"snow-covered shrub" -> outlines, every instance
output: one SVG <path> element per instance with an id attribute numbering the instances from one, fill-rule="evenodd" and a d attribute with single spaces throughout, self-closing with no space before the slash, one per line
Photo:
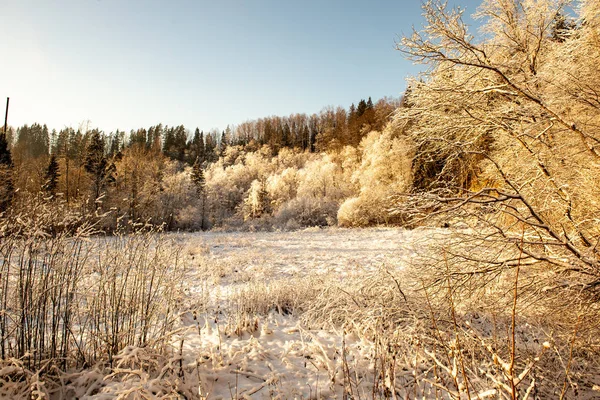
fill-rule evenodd
<path id="1" fill-rule="evenodd" d="M 266 190 L 264 181 L 258 180 L 254 180 L 251 185 L 244 200 L 243 205 L 244 220 L 246 220 L 258 218 L 270 212 L 270 203 L 268 194 Z"/>
<path id="2" fill-rule="evenodd" d="M 309 161 L 298 173 L 298 177 L 299 183 L 297 192 L 299 197 L 316 197 L 324 199 L 328 201 L 337 201 L 341 203 L 344 199 L 354 192 L 352 183 L 345 179 L 344 171 L 339 163 L 336 162 L 333 154 L 322 154 L 319 158 Z"/>
<path id="3" fill-rule="evenodd" d="M 274 214 L 274 222 L 277 227 L 285 227 L 291 220 L 290 227 L 296 225 L 300 227 L 321 226 L 332 226 L 336 224 L 336 219 L 337 211 L 339 206 L 338 202 L 325 198 L 310 196 L 299 196 L 283 204 Z"/>

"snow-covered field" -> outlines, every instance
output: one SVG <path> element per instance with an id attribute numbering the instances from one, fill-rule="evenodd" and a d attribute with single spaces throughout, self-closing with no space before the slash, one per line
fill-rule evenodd
<path id="1" fill-rule="evenodd" d="M 204 253 L 214 262 L 235 266 L 234 273 L 249 273 L 265 278 L 280 278 L 288 276 L 303 276 L 322 273 L 337 273 L 341 277 L 354 273 L 379 267 L 385 264 L 391 267 L 401 267 L 404 260 L 414 255 L 416 239 L 420 241 L 427 236 L 427 232 L 388 228 L 356 229 L 328 229 L 310 228 L 302 231 L 290 232 L 241 232 L 223 233 L 213 232 L 172 235 L 176 241 L 185 245 L 191 254 Z"/>
<path id="2" fill-rule="evenodd" d="M 391 270 L 401 269 L 414 254 L 416 245 L 429 235 L 425 232 L 378 228 L 357 230 L 335 229 L 310 229 L 298 232 L 214 233 L 175 234 L 171 238 L 185 246 L 186 256 L 192 258 L 193 267 L 188 271 L 186 307 L 190 310 L 182 315 L 183 326 L 187 328 L 184 334 L 177 336 L 175 343 L 183 343 L 182 352 L 187 369 L 196 369 L 198 381 L 194 382 L 201 397 L 216 399 L 245 398 L 342 398 L 345 384 L 344 362 L 354 371 L 357 390 L 369 391 L 360 395 L 363 399 L 371 396 L 372 386 L 360 385 L 362 381 L 373 382 L 372 348 L 371 344 L 337 330 L 309 329 L 292 310 L 272 310 L 261 316 L 239 310 L 249 303 L 261 303 L 262 297 L 286 296 L 286 292 L 298 291 L 297 286 L 306 283 L 309 295 L 311 282 L 320 279 L 344 280 L 363 276 L 384 268 Z"/>
<path id="3" fill-rule="evenodd" d="M 77 303 L 94 305 L 81 310 L 72 328 L 81 335 L 77 344 L 95 363 L 42 375 L 24 365 L 31 355 L 4 360 L 0 370 L 0 397 L 26 399 L 37 393 L 52 399 L 180 399 L 292 399 L 467 398 L 523 398 L 538 392 L 540 397 L 559 397 L 569 383 L 580 399 L 595 398 L 600 386 L 595 359 L 574 352 L 571 329 L 555 334 L 556 325 L 541 300 L 533 309 L 525 287 L 519 290 L 519 308 L 513 308 L 514 276 L 509 274 L 473 291 L 470 287 L 451 287 L 450 280 L 433 283 L 440 275 L 438 269 L 448 265 L 446 249 L 456 249 L 465 230 L 377 228 L 363 229 L 314 228 L 293 232 L 226 232 L 145 234 L 85 240 L 90 250 L 79 287 L 83 294 Z M 95 348 L 108 349 L 112 339 L 123 345 L 110 358 L 90 352 Z M 463 241 L 464 249 L 475 255 L 495 249 Z M 139 340 L 140 325 L 148 320 L 151 327 L 146 341 Z M 98 326 L 87 323 L 89 309 L 97 319 L 108 317 Z M 522 271 L 522 279 L 527 285 L 534 272 Z M 515 395 L 508 382 L 518 376 Z M 116 316 L 121 320 L 120 330 L 113 329 Z M 105 300 L 92 303 L 101 294 Z M 126 334 L 138 339 L 126 341 Z M 574 357 L 565 365 L 565 357 Z"/>

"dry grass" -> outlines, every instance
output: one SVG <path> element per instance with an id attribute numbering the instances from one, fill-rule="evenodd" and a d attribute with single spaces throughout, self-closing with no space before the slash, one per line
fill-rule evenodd
<path id="1" fill-rule="evenodd" d="M 101 239 L 90 237 L 90 230 L 80 229 L 74 235 L 58 234 L 53 236 L 44 232 L 43 227 L 32 226 L 30 221 L 21 221 L 25 226 L 11 226 L 0 229 L 13 233 L 0 239 L 0 346 L 2 363 L 0 384 L 5 392 L 23 386 L 34 397 L 49 395 L 65 385 L 59 381 L 67 372 L 80 369 L 113 367 L 118 354 L 132 346 L 163 352 L 169 342 L 173 322 L 177 319 L 182 286 L 183 267 L 179 247 L 170 245 L 160 233 L 150 232 Z"/>
<path id="2" fill-rule="evenodd" d="M 343 393 L 343 398 L 438 398 L 442 399 L 485 398 L 593 398 L 599 375 L 597 309 L 592 305 L 573 307 L 573 300 L 562 305 L 556 297 L 544 296 L 527 265 L 506 269 L 486 280 L 486 287 L 472 293 L 481 280 L 466 280 L 456 273 L 458 260 L 429 246 L 424 257 L 412 257 L 413 264 L 402 270 L 382 266 L 379 270 L 347 276 L 343 281 L 334 273 L 287 277 L 245 274 L 238 264 L 215 258 L 203 244 L 182 246 L 175 237 L 150 232 L 131 235 L 91 239 L 86 235 L 65 236 L 11 237 L 1 242 L 3 361 L 0 370 L 0 394 L 16 398 L 43 397 L 66 398 L 108 389 L 124 398 L 178 396 L 201 399 L 209 395 L 205 386 L 208 377 L 216 377 L 239 353 L 227 354 L 221 341 L 249 338 L 246 347 L 258 346 L 268 330 L 268 315 L 280 314 L 298 322 L 306 341 L 303 350 L 315 370 L 327 376 L 332 393 Z M 196 323 L 187 326 L 202 335 L 217 331 L 219 342 L 215 348 L 191 348 L 184 354 L 186 331 L 174 332 L 184 311 L 192 314 Z M 340 339 L 334 356 L 318 342 L 317 331 Z M 184 276 L 193 279 L 194 293 L 186 293 Z M 265 378 L 263 385 L 270 385 L 272 393 L 279 393 L 274 381 Z M 186 265 L 193 265 L 194 274 L 186 274 Z M 233 388 L 231 398 L 239 398 Z M 190 363 L 190 354 L 198 361 Z"/>

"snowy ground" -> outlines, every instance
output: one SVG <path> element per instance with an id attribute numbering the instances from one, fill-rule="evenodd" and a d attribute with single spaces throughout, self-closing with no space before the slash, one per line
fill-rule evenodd
<path id="1" fill-rule="evenodd" d="M 356 270 L 378 267 L 384 264 L 401 266 L 403 260 L 412 255 L 416 238 L 421 239 L 426 234 L 422 231 L 409 231 L 391 228 L 355 229 L 326 229 L 310 228 L 304 231 L 290 232 L 262 232 L 250 233 L 246 232 L 220 233 L 216 232 L 185 234 L 176 234 L 176 240 L 187 245 L 190 251 L 209 252 L 211 258 L 219 262 L 236 264 L 244 271 L 269 276 L 303 275 L 321 272 L 337 272 L 342 276 Z"/>
<path id="2" fill-rule="evenodd" d="M 173 239 L 185 246 L 186 256 L 193 259 L 194 266 L 189 272 L 187 307 L 190 311 L 182 315 L 183 325 L 188 328 L 183 336 L 176 339 L 177 344 L 183 339 L 183 353 L 185 362 L 189 369 L 196 369 L 199 380 L 196 384 L 201 397 L 216 399 L 245 398 L 321 398 L 342 397 L 344 383 L 342 353 L 354 354 L 346 357 L 346 362 L 365 376 L 355 376 L 356 381 L 371 380 L 367 375 L 373 371 L 367 356 L 373 352 L 370 344 L 340 332 L 306 329 L 297 317 L 271 312 L 266 315 L 253 317 L 231 308 L 240 308 L 240 292 L 251 297 L 253 291 L 268 297 L 273 289 L 280 292 L 293 289 L 285 286 L 317 279 L 321 276 L 342 280 L 367 274 L 381 268 L 400 269 L 414 253 L 416 245 L 427 236 L 427 232 L 396 229 L 310 229 L 297 232 L 253 233 L 201 233 L 173 235 Z M 361 393 L 360 397 L 366 398 L 368 393 Z M 236 303 L 230 299 L 237 296 Z M 247 302 L 257 302 L 256 298 Z M 372 390 L 366 386 L 362 390 Z"/>
<path id="3" fill-rule="evenodd" d="M 184 276 L 175 275 L 168 281 L 180 283 L 165 302 L 158 298 L 153 304 L 165 305 L 152 314 L 154 321 L 166 321 L 172 333 L 158 332 L 149 346 L 124 348 L 109 369 L 103 365 L 60 375 L 60 381 L 48 382 L 55 387 L 56 398 L 105 399 L 290 399 L 463 398 L 469 393 L 461 383 L 469 373 L 469 389 L 476 398 L 511 398 L 506 369 L 509 351 L 502 344 L 508 337 L 511 308 L 496 304 L 511 298 L 512 290 L 488 289 L 487 295 L 466 299 L 458 309 L 459 321 L 455 319 L 454 303 L 449 307 L 445 291 L 421 290 L 425 278 L 435 267 L 436 248 L 458 235 L 451 229 L 311 229 L 295 232 L 245 232 L 170 233 L 160 237 L 140 236 L 142 243 L 160 243 L 164 252 L 179 256 L 165 258 L 163 271 L 184 271 Z M 543 319 L 538 327 L 530 325 L 526 314 L 519 314 L 515 329 L 516 373 L 526 377 L 542 354 L 546 354 L 536 369 L 536 376 L 520 381 L 522 394 L 534 389 L 557 398 L 565 386 L 564 369 L 570 368 L 570 377 L 579 387 L 578 399 L 596 398 L 600 366 L 581 356 L 567 368 L 563 361 L 573 343 L 569 329 L 565 337 L 553 337 Z M 28 398 L 38 386 L 45 387 L 39 376 L 31 372 L 25 387 L 19 379 L 6 398 Z M 0 375 L 19 378 L 22 370 L 18 360 L 8 360 Z M 462 377 L 457 372 L 465 354 L 473 355 L 468 358 Z M 132 253 L 135 259 L 151 247 L 138 247 L 142 253 Z M 492 314 L 486 313 L 487 302 L 493 302 Z M 497 281 L 494 288 L 504 288 L 505 281 Z M 489 251 L 470 244 L 474 251 Z M 462 350 L 458 350 L 459 328 Z M 532 311 L 534 325 L 538 314 Z M 117 240 L 113 237 L 98 240 Z M 128 254 L 127 246 L 121 253 Z"/>

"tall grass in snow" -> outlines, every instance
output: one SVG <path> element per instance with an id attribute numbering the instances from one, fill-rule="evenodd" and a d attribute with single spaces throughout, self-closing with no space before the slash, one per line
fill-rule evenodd
<path id="1" fill-rule="evenodd" d="M 4 226 L 0 230 L 11 234 L 0 237 L 0 355 L 4 361 L 13 359 L 28 370 L 39 371 L 79 369 L 102 363 L 112 364 L 115 355 L 128 346 L 147 346 L 158 349 L 162 346 L 176 316 L 175 307 L 182 281 L 183 268 L 179 255 L 179 248 L 168 244 L 164 236 L 155 232 L 150 232 L 106 238 L 90 237 L 90 229 L 81 228 L 73 235 L 48 235 L 41 229 L 24 229 Z"/>

